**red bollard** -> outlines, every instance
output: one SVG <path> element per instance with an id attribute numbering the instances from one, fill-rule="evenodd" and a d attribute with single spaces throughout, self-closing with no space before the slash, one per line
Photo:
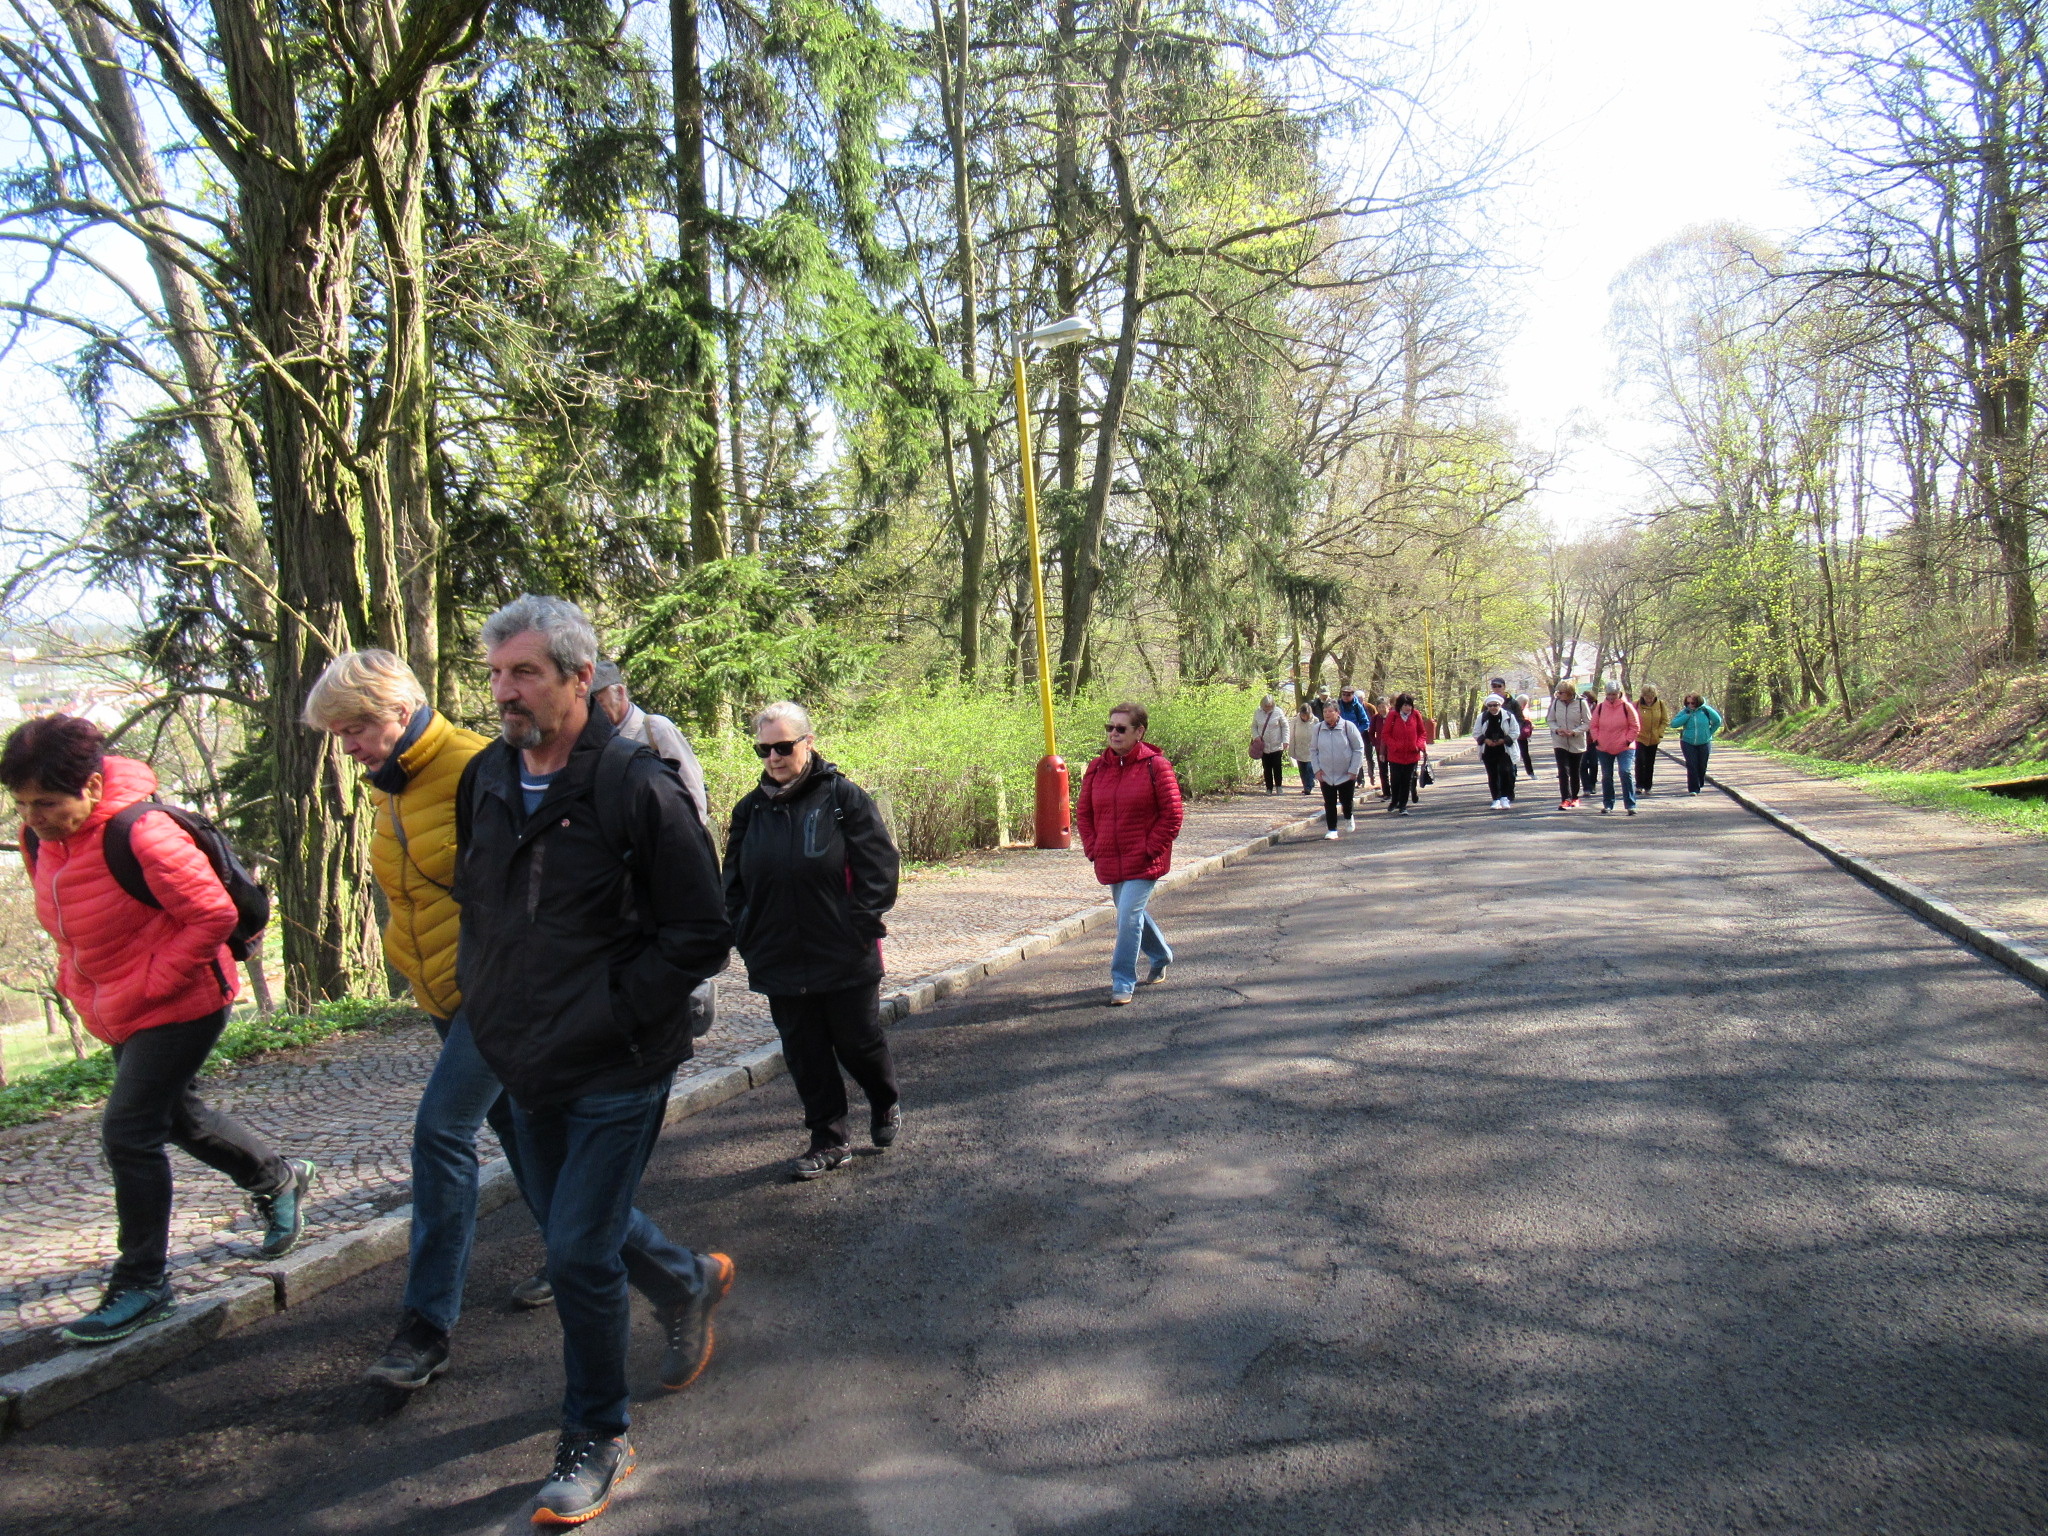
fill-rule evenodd
<path id="1" fill-rule="evenodd" d="M 1064 759 L 1049 754 L 1037 764 L 1034 821 L 1036 847 L 1040 849 L 1065 849 L 1071 847 L 1069 775 Z"/>

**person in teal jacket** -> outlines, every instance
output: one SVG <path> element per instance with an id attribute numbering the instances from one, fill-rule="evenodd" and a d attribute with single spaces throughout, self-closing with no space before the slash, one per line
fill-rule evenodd
<path id="1" fill-rule="evenodd" d="M 1681 749 L 1686 765 L 1689 794 L 1699 795 L 1705 783 L 1712 739 L 1723 723 L 1723 716 L 1696 693 L 1685 695 L 1682 710 L 1671 720 L 1671 726 L 1679 731 Z"/>

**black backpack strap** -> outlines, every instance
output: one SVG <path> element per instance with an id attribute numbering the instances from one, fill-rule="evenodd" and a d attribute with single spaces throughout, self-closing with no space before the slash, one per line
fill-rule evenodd
<path id="1" fill-rule="evenodd" d="M 451 891 L 452 887 L 435 879 L 424 870 L 410 852 L 409 839 L 403 820 L 400 807 L 401 792 L 388 793 L 387 802 L 392 828 L 404 859 L 429 884 L 445 892 Z"/>
<path id="2" fill-rule="evenodd" d="M 115 814 L 107 823 L 103 837 L 103 855 L 109 871 L 123 891 L 142 904 L 161 910 L 163 905 L 150 889 L 132 845 L 132 834 L 135 824 L 143 815 L 156 810 L 167 810 L 159 802 L 153 798 L 133 803 Z"/>
<path id="3" fill-rule="evenodd" d="M 626 815 L 626 793 L 633 760 L 643 753 L 654 756 L 650 749 L 635 741 L 615 735 L 604 742 L 594 775 L 592 793 L 601 834 L 623 864 L 632 865 L 632 848 Z"/>
<path id="4" fill-rule="evenodd" d="M 40 840 L 37 834 L 25 825 L 20 830 L 18 845 L 25 858 L 31 876 L 35 870 Z"/>

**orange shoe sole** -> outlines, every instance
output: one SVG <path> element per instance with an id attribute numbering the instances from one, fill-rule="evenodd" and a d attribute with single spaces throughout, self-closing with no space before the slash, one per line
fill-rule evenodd
<path id="1" fill-rule="evenodd" d="M 719 1273 L 712 1282 L 714 1291 L 713 1306 L 721 1302 L 729 1292 L 736 1276 L 736 1265 L 728 1255 L 714 1252 L 705 1256 L 718 1266 Z M 665 1390 L 679 1392 L 694 1384 L 708 1366 L 715 1350 L 715 1325 L 707 1323 L 705 1348 L 703 1354 L 688 1377 L 676 1386 L 668 1387 L 664 1384 Z"/>
<path id="2" fill-rule="evenodd" d="M 551 1511 L 537 1509 L 530 1520 L 533 1525 L 547 1527 L 566 1527 L 580 1525 L 596 1518 L 605 1512 L 621 1484 L 631 1475 L 637 1464 L 637 1453 L 629 1446 L 626 1462 L 613 1481 L 611 1489 L 604 1500 L 589 1510 L 575 1515 L 561 1515 Z"/>

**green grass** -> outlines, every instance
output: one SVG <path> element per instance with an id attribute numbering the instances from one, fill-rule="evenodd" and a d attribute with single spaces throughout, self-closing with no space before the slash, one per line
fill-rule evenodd
<path id="1" fill-rule="evenodd" d="M 307 1014 L 276 1013 L 266 1017 L 246 1016 L 231 1020 L 204 1071 L 209 1074 L 251 1057 L 313 1044 L 341 1033 L 395 1024 L 419 1016 L 408 1006 L 388 1001 L 346 999 L 317 1005 Z M 82 1059 L 64 1059 L 0 1088 L 0 1128 L 21 1125 L 104 1099 L 113 1080 L 114 1064 L 111 1052 L 101 1047 Z"/>
<path id="2" fill-rule="evenodd" d="M 2018 800 L 1984 792 L 1971 786 L 2003 779 L 2048 775 L 2048 761 L 2027 762 L 1955 772 L 1907 772 L 1880 765 L 1860 764 L 1755 746 L 1749 749 L 1817 776 L 1843 779 L 1876 796 L 1897 803 L 1925 806 L 2048 839 L 2048 799 Z"/>

